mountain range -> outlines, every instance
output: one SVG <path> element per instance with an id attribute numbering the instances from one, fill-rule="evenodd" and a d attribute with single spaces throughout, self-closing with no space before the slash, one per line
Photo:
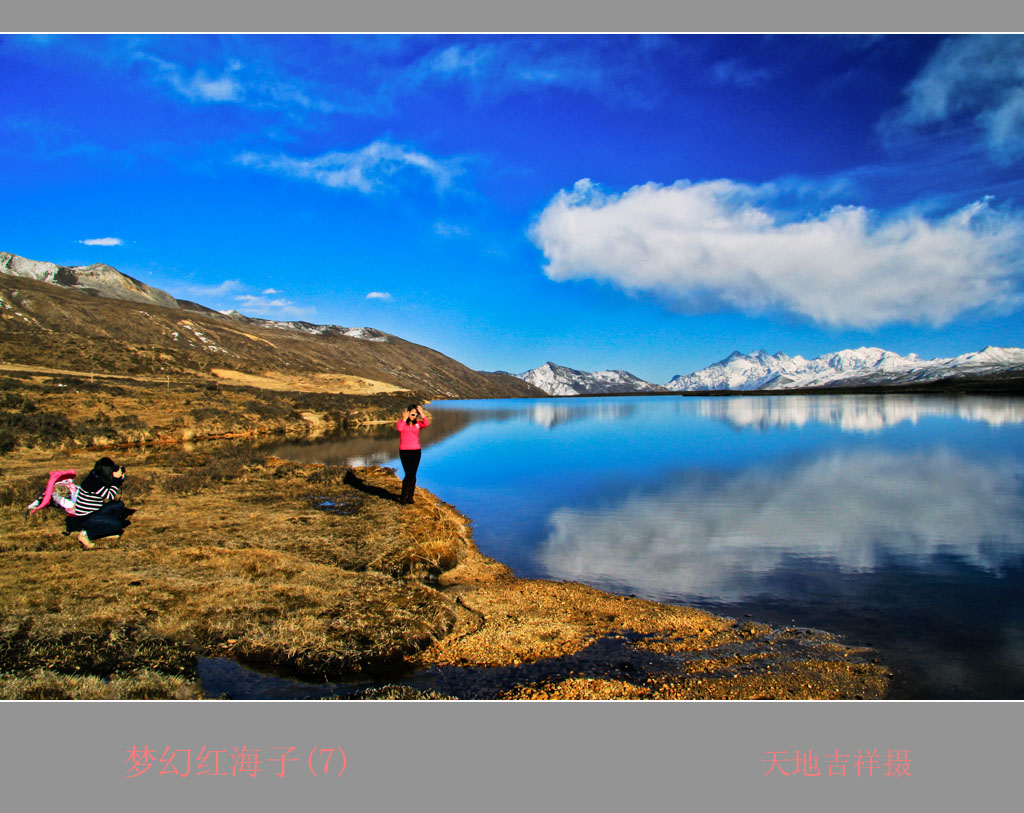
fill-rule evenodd
<path id="1" fill-rule="evenodd" d="M 68 370 L 160 375 L 194 374 L 261 386 L 272 376 L 274 386 L 325 388 L 358 385 L 365 391 L 407 390 L 434 397 L 458 398 L 807 389 L 844 387 L 973 386 L 1024 390 L 1024 349 L 990 347 L 953 358 L 924 359 L 875 348 L 836 351 L 808 360 L 797 355 L 737 352 L 701 370 L 674 377 L 664 385 L 650 383 L 624 370 L 585 372 L 549 362 L 521 374 L 475 371 L 436 351 L 370 327 L 354 327 L 252 318 L 235 311 L 221 312 L 157 289 L 104 264 L 66 267 L 0 251 L 0 363 L 37 365 Z"/>
<path id="2" fill-rule="evenodd" d="M 914 354 L 905 356 L 877 348 L 862 348 L 829 353 L 810 360 L 780 352 L 772 355 L 763 350 L 748 355 L 737 351 L 704 369 L 685 375 L 677 375 L 664 385 L 652 384 L 622 370 L 590 373 L 561 366 L 550 362 L 517 376 L 552 395 L 579 395 L 642 392 L 760 391 L 848 387 L 854 388 L 908 386 L 960 381 L 978 382 L 1003 380 L 1024 381 L 1024 349 L 990 347 L 953 358 L 923 359 Z"/>
<path id="3" fill-rule="evenodd" d="M 676 376 L 665 385 L 672 391 L 759 390 L 777 390 L 831 387 L 860 387 L 910 385 L 934 382 L 955 378 L 1024 374 L 1024 349 L 991 347 L 952 358 L 923 359 L 914 354 L 903 356 L 883 349 L 862 347 L 830 353 L 808 360 L 798 355 L 791 357 L 781 352 L 770 355 L 762 349 L 751 355 L 736 352 L 702 370 L 686 375 Z"/>

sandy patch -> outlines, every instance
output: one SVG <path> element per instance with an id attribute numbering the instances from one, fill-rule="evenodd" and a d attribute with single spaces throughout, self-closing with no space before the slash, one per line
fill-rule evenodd
<path id="1" fill-rule="evenodd" d="M 262 375 L 256 375 L 220 368 L 212 368 L 210 372 L 225 383 L 231 385 L 247 386 L 278 391 L 305 392 L 324 392 L 357 395 L 364 395 L 407 391 L 392 384 L 345 374 L 319 373 L 286 375 L 269 371 Z"/>

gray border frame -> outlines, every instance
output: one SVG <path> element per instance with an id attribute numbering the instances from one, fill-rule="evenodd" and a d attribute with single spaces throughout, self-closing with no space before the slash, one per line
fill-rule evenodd
<path id="1" fill-rule="evenodd" d="M 48 702 L 9 701 L 0 706 L 4 734 L 0 744 L 5 799 L 17 800 L 13 809 L 58 810 L 73 804 L 112 810 L 179 813 L 187 808 L 274 811 L 312 804 L 363 811 L 389 811 L 437 807 L 452 811 L 551 809 L 607 811 L 652 806 L 719 810 L 774 809 L 847 811 L 913 809 L 961 812 L 987 800 L 1015 799 L 1019 748 L 1015 721 L 1003 703 L 875 703 L 851 701 L 647 702 L 335 701 Z M 259 773 L 231 772 L 234 751 L 259 751 Z M 220 751 L 219 775 L 200 774 L 199 750 Z M 816 755 L 819 777 L 794 772 L 796 752 Z M 887 752 L 904 752 L 908 775 L 886 775 Z M 340 764 L 335 750 L 330 775 L 322 775 L 323 748 L 345 751 L 344 774 L 333 775 Z M 143 762 L 132 762 L 128 752 L 148 747 L 155 756 Z M 866 759 L 858 776 L 858 755 L 880 754 L 870 776 Z M 176 761 L 161 760 L 167 750 L 180 752 Z M 288 747 L 297 761 L 280 762 Z M 314 750 L 314 775 L 308 767 L 308 754 Z M 772 764 L 776 752 L 784 773 Z"/>
<path id="2" fill-rule="evenodd" d="M 969 4 L 943 4 L 921 0 L 860 0 L 856 3 L 819 0 L 721 0 L 700 3 L 665 0 L 519 0 L 513 3 L 490 0 L 386 0 L 334 3 L 325 0 L 291 0 L 287 3 L 259 4 L 244 0 L 96 0 L 86 3 L 69 0 L 37 0 L 31 3 L 7 3 L 0 28 L 8 32 L 178 33 L 223 32 L 252 33 L 366 32 L 379 33 L 561 32 L 566 33 L 608 32 L 851 33 L 886 33 L 993 32 L 1021 23 L 1005 0 L 976 0 Z"/>
<path id="3" fill-rule="evenodd" d="M 983 800 L 1016 798 L 1019 702 L 1008 702 L 372 702 L 41 702 L 0 702 L 0 773 L 5 797 L 19 810 L 101 806 L 114 811 L 236 808 L 273 811 L 312 804 L 369 811 L 438 806 L 454 811 L 545 809 L 617 810 L 650 805 L 731 810 L 750 808 L 847 811 L 911 805 L 937 812 L 970 809 Z M 1002 0 L 977 0 L 968 6 L 886 0 L 839 4 L 808 0 L 732 0 L 695 6 L 646 0 L 624 3 L 551 0 L 502 4 L 457 0 L 430 3 L 395 0 L 330 6 L 319 0 L 297 0 L 272 6 L 217 0 L 167 2 L 40 0 L 30 4 L 9 4 L 0 25 L 6 32 L 597 32 L 976 32 L 1005 30 L 1013 10 Z M 147 746 L 161 755 L 165 749 L 259 749 L 266 758 L 290 746 L 303 758 L 277 777 L 280 766 L 268 762 L 258 775 L 199 776 L 193 756 L 190 777 L 161 774 L 159 761 L 143 776 L 130 777 L 129 749 Z M 845 777 L 764 774 L 772 751 L 800 752 L 823 756 L 834 751 L 852 756 Z M 856 754 L 874 749 L 907 751 L 911 776 L 855 776 Z M 313 776 L 303 762 L 308 751 L 342 747 L 348 760 L 342 777 Z"/>

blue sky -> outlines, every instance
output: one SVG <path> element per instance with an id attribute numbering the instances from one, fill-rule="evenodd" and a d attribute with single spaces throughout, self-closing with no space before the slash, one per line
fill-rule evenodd
<path id="1" fill-rule="evenodd" d="M 375 327 L 439 350 L 476 369 L 523 371 L 549 360 L 584 370 L 626 369 L 656 384 L 703 367 L 738 349 L 805 355 L 868 345 L 931 358 L 1024 341 L 1024 36 L 574 36 L 12 35 L 0 37 L 0 250 L 68 265 L 102 262 L 183 298 L 260 317 Z"/>

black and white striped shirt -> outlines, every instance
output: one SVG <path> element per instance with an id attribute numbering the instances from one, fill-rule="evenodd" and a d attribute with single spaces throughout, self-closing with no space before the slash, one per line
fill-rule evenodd
<path id="1" fill-rule="evenodd" d="M 119 491 L 119 485 L 101 486 L 96 492 L 88 491 L 83 488 L 79 489 L 72 507 L 71 513 L 76 516 L 84 516 L 99 510 L 106 501 L 115 499 Z"/>

